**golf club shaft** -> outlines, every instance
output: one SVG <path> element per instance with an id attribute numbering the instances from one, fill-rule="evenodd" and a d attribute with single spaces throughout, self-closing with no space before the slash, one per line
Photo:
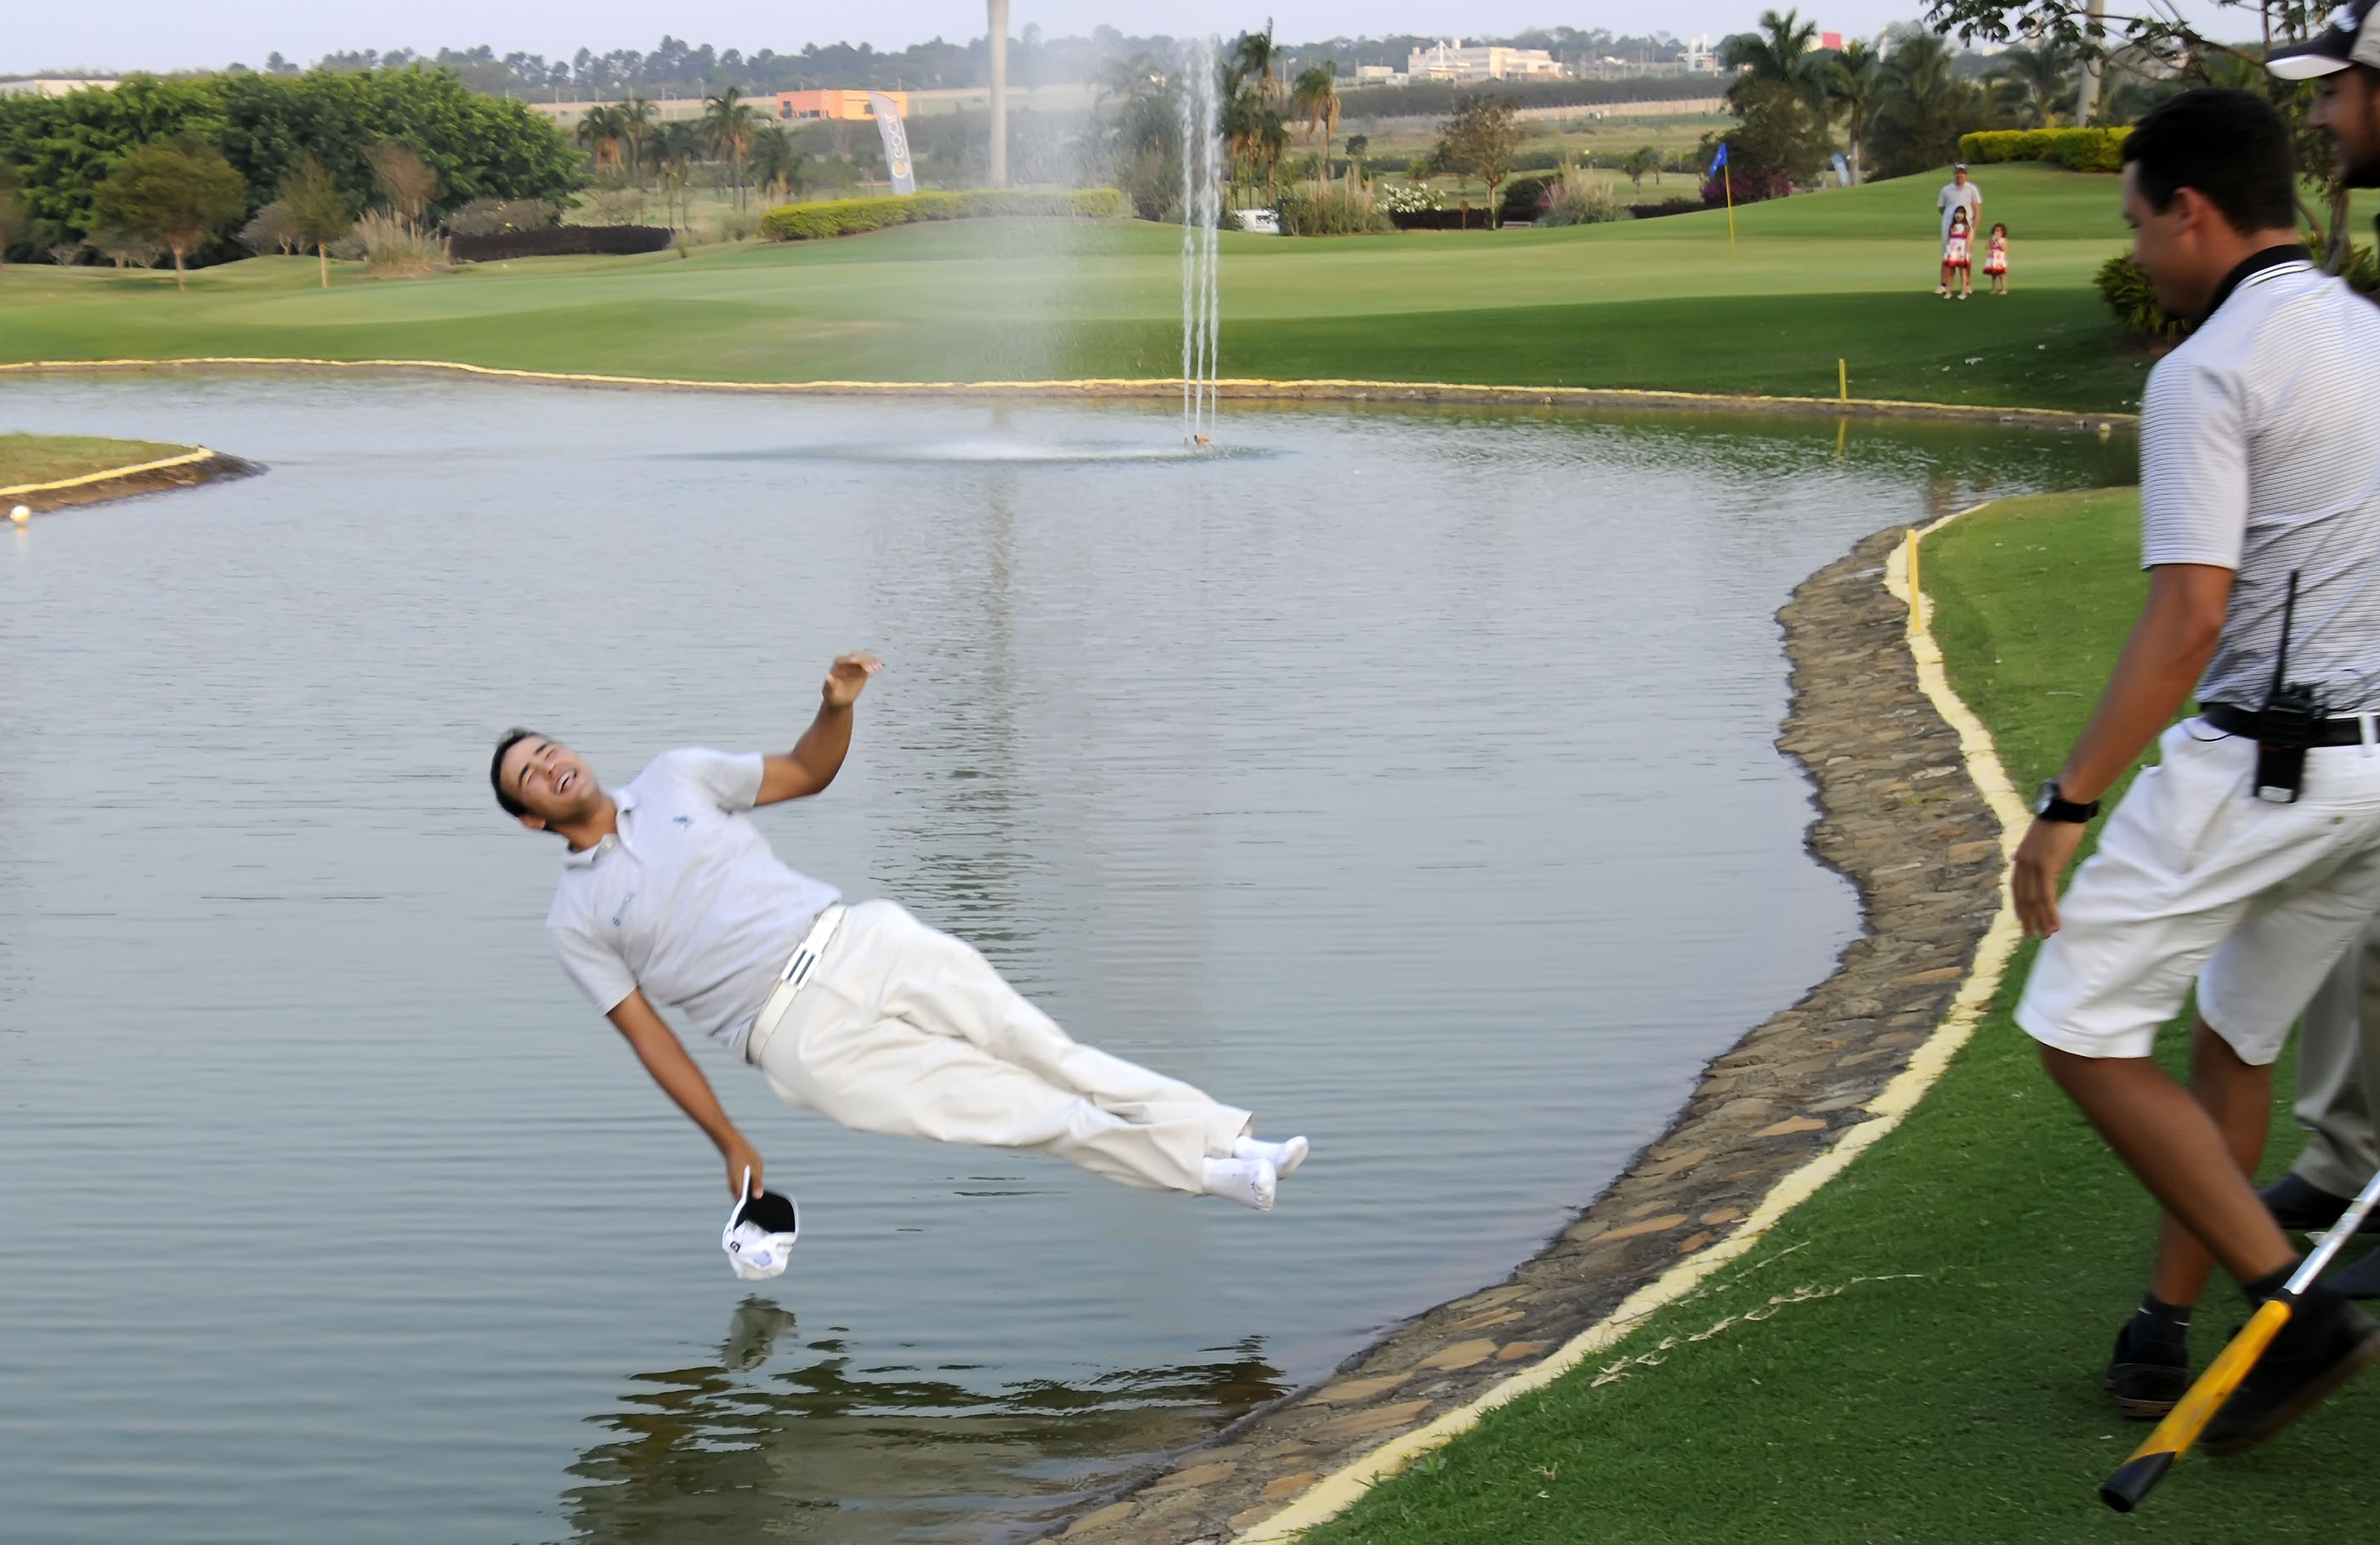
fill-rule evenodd
<path id="1" fill-rule="evenodd" d="M 2102 1501 L 2118 1512 L 2131 1512 L 2204 1430 L 2290 1318 L 2302 1292 L 2313 1284 L 2380 1201 L 2380 1172 L 2376 1172 L 2335 1224 L 2320 1237 L 2280 1293 L 2267 1300 L 2129 1459 L 2099 1490 Z"/>

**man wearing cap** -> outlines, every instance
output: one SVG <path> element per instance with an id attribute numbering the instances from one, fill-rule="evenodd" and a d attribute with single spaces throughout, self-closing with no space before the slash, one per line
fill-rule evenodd
<path id="1" fill-rule="evenodd" d="M 1940 240 L 1947 243 L 1955 212 L 1963 209 L 1967 213 L 1967 229 L 1971 237 L 1979 237 L 1985 229 L 1981 223 L 1983 199 L 1979 187 L 1970 181 L 1967 165 L 1959 163 L 1954 168 L 1953 181 L 1943 186 L 1937 197 L 1940 219 Z M 1937 289 L 1937 294 L 1948 294 L 1946 284 Z"/>
<path id="2" fill-rule="evenodd" d="M 2318 982 L 2380 910 L 2380 312 L 2315 269 L 2297 239 L 2294 164 L 2286 127 L 2265 101 L 2242 91 L 2186 91 L 2147 115 L 2123 144 L 2123 213 L 2137 231 L 2133 254 L 2167 309 L 2199 325 L 2149 376 L 2142 428 L 2143 557 L 2149 596 L 2089 726 L 2040 798 L 2012 866 L 2012 898 L 2027 933 L 2046 936 L 2015 1013 L 2056 1080 L 2167 1212 L 2150 1290 L 2118 1338 L 2106 1380 L 2128 1417 L 2161 1416 L 2190 1384 L 2187 1322 L 2213 1261 L 2221 1263 L 2258 1303 L 2285 1290 L 2299 1258 L 2249 1183 L 2269 1123 L 2270 1065 Z M 2210 1453 L 2240 1453 L 2279 1430 L 2380 1356 L 2380 1328 L 2334 1290 L 2315 1284 L 2204 1436 Z M 2101 798 L 2154 739 L 2160 761 L 2139 776 L 2061 900 L 2056 887 Z M 2179 1012 L 2194 980 L 2198 996 L 2187 1091 L 2152 1058 L 2157 1030 Z M 2199 714 L 2173 723 L 2195 687 Z"/>
<path id="3" fill-rule="evenodd" d="M 528 828 L 560 835 L 567 849 L 546 933 L 565 972 L 627 1041 L 654 1081 L 718 1146 L 735 1195 L 762 1196 L 762 1164 L 656 1008 L 673 1008 L 765 1075 L 780 1097 L 857 1129 L 962 1143 L 1040 1150 L 1125 1185 L 1221 1197 L 1269 1212 L 1278 1182 L 1305 1158 L 1306 1141 L 1257 1141 L 1250 1115 L 1180 1082 L 1075 1042 L 1007 984 L 978 952 L 883 899 L 845 906 L 836 890 L 779 862 L 747 813 L 758 806 L 819 794 L 837 777 L 850 742 L 856 701 L 880 662 L 857 653 L 832 663 L 813 724 L 788 754 L 764 755 L 686 748 L 664 753 L 613 795 L 581 758 L 556 740 L 521 729 L 500 741 L 489 769 L 498 804 Z"/>
<path id="4" fill-rule="evenodd" d="M 2312 1230 L 2329 1227 L 2380 1165 L 2380 923 L 2376 923 L 2325 981 L 2306 1008 L 2301 1031 L 2295 1110 L 2309 1137 L 2290 1173 L 2261 1193 L 2284 1228 Z M 2348 187 L 2380 187 L 2380 26 L 2374 23 L 2380 6 L 2359 0 L 2339 11 L 2329 28 L 2309 42 L 2273 50 L 2266 67 L 2281 79 L 2318 81 L 2309 121 L 2332 139 L 2340 177 Z M 2357 1298 L 2380 1298 L 2380 1248 L 2328 1279 L 2338 1290 Z M 2380 1223 L 2367 1223 L 2366 1232 L 2380 1232 Z"/>

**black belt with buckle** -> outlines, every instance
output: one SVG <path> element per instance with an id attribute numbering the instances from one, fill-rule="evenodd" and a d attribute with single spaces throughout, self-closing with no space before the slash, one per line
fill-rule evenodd
<path id="1" fill-rule="evenodd" d="M 2364 744 L 2365 717 L 2332 717 L 2313 720 L 2301 743 L 2311 747 L 2331 747 Z M 2261 740 L 2262 714 L 2226 703 L 2213 702 L 2201 705 L 2199 717 L 2216 729 L 2228 734 Z"/>

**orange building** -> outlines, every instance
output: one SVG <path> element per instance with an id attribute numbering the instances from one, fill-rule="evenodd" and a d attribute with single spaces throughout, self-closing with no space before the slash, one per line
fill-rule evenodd
<path id="1" fill-rule="evenodd" d="M 860 121 L 873 119 L 868 91 L 823 90 L 776 93 L 777 117 L 783 121 L 825 120 Z M 903 91 L 881 92 L 892 102 L 903 119 L 909 115 L 908 94 Z"/>

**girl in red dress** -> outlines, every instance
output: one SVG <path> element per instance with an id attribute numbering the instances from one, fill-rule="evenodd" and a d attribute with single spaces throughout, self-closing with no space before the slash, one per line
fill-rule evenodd
<path id="1" fill-rule="evenodd" d="M 1962 209 L 1953 211 L 1949 231 L 1944 245 L 1941 284 L 1937 292 L 1946 297 L 1967 298 L 1972 290 L 1971 236 L 1967 212 Z M 1954 280 L 1958 287 L 1953 291 Z"/>
<path id="2" fill-rule="evenodd" d="M 1996 223 L 1991 232 L 1988 243 L 1985 270 L 1990 281 L 1990 293 L 1999 296 L 2008 295 L 2008 233 L 2005 223 Z"/>

